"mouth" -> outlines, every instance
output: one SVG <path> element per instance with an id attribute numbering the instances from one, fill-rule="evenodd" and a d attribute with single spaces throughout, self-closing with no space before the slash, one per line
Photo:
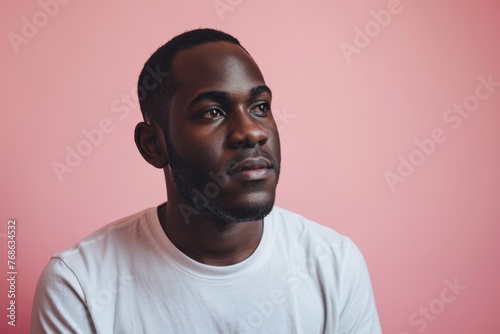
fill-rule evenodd
<path id="1" fill-rule="evenodd" d="M 228 170 L 228 174 L 231 175 L 241 174 L 248 175 L 255 175 L 255 176 L 263 174 L 272 169 L 273 169 L 272 163 L 267 159 L 263 157 L 256 158 L 248 158 L 234 165 Z"/>

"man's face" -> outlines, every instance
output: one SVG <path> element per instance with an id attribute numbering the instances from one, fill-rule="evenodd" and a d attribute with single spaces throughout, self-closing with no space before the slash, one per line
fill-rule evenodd
<path id="1" fill-rule="evenodd" d="M 271 94 L 258 67 L 249 55 L 237 45 L 226 42 L 209 42 L 179 52 L 174 59 L 173 66 L 179 85 L 170 105 L 168 134 L 166 136 L 171 170 L 177 188 L 184 197 L 193 202 L 196 209 L 210 213 L 223 222 L 259 220 L 266 216 L 273 207 L 280 170 L 280 145 L 278 131 L 271 110 Z"/>

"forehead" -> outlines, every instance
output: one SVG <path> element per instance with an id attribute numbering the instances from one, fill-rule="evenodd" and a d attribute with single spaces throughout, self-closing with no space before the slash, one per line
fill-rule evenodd
<path id="1" fill-rule="evenodd" d="M 247 91 L 249 87 L 264 84 L 264 79 L 257 65 L 251 57 L 239 46 L 235 44 L 223 41 L 204 43 L 179 52 L 175 57 L 173 61 L 173 68 L 177 79 L 179 83 L 179 90 L 187 91 L 212 90 L 234 90 L 240 88 Z"/>

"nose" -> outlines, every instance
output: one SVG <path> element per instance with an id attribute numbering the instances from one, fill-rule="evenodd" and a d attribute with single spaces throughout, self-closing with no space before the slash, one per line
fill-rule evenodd
<path id="1" fill-rule="evenodd" d="M 233 113 L 233 118 L 230 123 L 229 144 L 232 148 L 249 148 L 254 147 L 257 145 L 264 145 L 268 140 L 269 136 L 262 123 L 254 116 L 247 111 L 240 110 L 237 112 Z"/>

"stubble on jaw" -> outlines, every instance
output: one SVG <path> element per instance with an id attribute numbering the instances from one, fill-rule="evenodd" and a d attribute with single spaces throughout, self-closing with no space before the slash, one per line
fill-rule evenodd
<path id="1" fill-rule="evenodd" d="M 235 158 L 226 163 L 226 168 L 235 163 L 240 161 L 249 156 L 253 155 L 252 151 L 267 158 L 272 162 L 276 176 L 276 185 L 271 198 L 263 203 L 251 203 L 244 205 L 228 207 L 223 207 L 217 203 L 218 195 L 211 199 L 207 198 L 207 204 L 197 211 L 215 217 L 215 221 L 222 226 L 226 226 L 231 223 L 238 222 L 260 221 L 270 213 L 274 205 L 276 193 L 276 187 L 278 182 L 280 171 L 280 163 L 281 159 L 279 153 L 277 161 L 269 154 L 261 149 L 242 149 Z M 205 186 L 212 181 L 208 174 L 196 168 L 190 167 L 186 161 L 177 153 L 167 131 L 165 137 L 170 167 L 175 185 L 184 198 L 193 206 L 196 199 L 195 189 L 202 194 Z M 224 190 L 219 188 L 219 192 Z"/>

